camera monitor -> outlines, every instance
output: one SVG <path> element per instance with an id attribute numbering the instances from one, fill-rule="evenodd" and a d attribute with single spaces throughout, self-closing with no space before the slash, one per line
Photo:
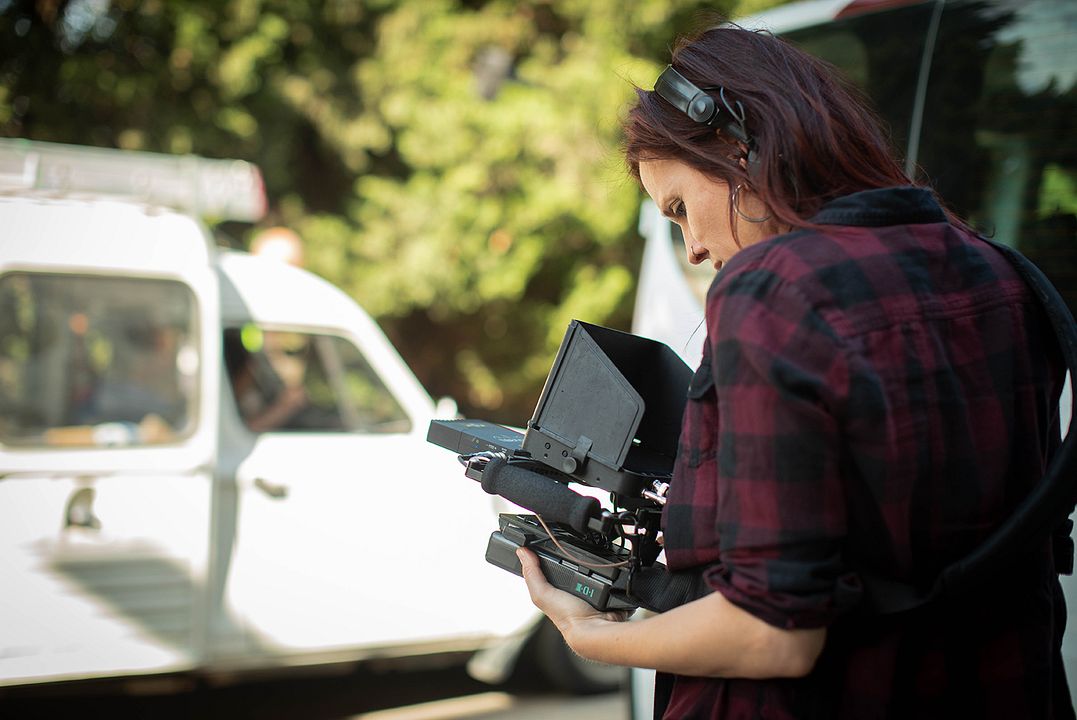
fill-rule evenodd
<path id="1" fill-rule="evenodd" d="M 582 483 L 629 496 L 636 496 L 655 479 L 669 478 L 675 460 L 682 416 L 692 371 L 668 346 L 646 338 L 574 320 L 570 324 L 551 369 L 523 441 L 523 450 L 534 458 Z"/>

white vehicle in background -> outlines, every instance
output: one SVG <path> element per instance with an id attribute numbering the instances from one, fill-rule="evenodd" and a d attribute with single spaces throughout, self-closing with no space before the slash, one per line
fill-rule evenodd
<path id="1" fill-rule="evenodd" d="M 499 508 L 444 450 L 424 442 L 429 420 L 456 409 L 436 406 L 372 320 L 343 292 L 308 272 L 283 263 L 217 248 L 199 216 L 251 221 L 263 214 L 264 198 L 259 172 L 247 163 L 0 140 L 0 607 L 0 688 L 90 678 L 141 678 L 170 673 L 237 675 L 246 671 L 342 663 L 464 657 L 475 650 L 479 675 L 502 680 L 540 623 L 522 581 L 485 563 L 484 550 Z M 557 671 L 573 667 L 566 650 L 539 642 Z"/>
<path id="2" fill-rule="evenodd" d="M 905 158 L 908 174 L 923 172 L 955 211 L 1038 263 L 1077 316 L 1077 94 L 1077 4 L 1069 0 L 901 0 L 807 0 L 736 21 L 745 28 L 766 28 L 838 67 L 869 96 L 892 131 L 893 141 Z M 632 331 L 667 343 L 693 367 L 698 366 L 705 337 L 703 300 L 714 270 L 688 264 L 679 229 L 647 202 L 641 211 L 640 234 L 646 239 Z M 1070 618 L 1063 648 L 1071 694 L 1077 686 L 1077 579 L 1062 576 Z M 636 669 L 631 674 L 632 718 L 651 718 L 653 673 Z M 1063 429 L 1071 426 L 1072 397 L 1067 383 L 1060 408 Z"/>

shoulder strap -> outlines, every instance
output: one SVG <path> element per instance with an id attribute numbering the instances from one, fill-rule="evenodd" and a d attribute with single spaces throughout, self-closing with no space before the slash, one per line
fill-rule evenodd
<path id="1" fill-rule="evenodd" d="M 1007 519 L 978 547 L 968 555 L 946 567 L 929 590 L 921 591 L 909 585 L 867 575 L 863 577 L 870 610 L 877 614 L 893 614 L 914 609 L 930 602 L 943 595 L 955 597 L 988 580 L 998 569 L 1047 539 L 1053 532 L 1071 527 L 1067 520 L 1077 502 L 1077 433 L 1072 430 L 1073 422 L 1071 418 L 1071 430 L 1055 454 L 1044 476 Z M 1077 389 L 1077 326 L 1071 313 L 1056 289 L 1037 266 L 1015 250 L 995 242 L 987 241 L 1007 258 L 1032 289 L 1050 320 L 1071 378 L 1071 391 Z M 1068 549 L 1072 564 L 1072 544 Z"/>

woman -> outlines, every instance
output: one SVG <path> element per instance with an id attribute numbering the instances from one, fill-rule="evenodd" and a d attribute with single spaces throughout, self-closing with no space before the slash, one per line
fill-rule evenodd
<path id="1" fill-rule="evenodd" d="M 642 92 L 626 123 L 628 165 L 663 212 L 681 227 L 691 263 L 710 262 L 718 271 L 706 303 L 707 340 L 702 364 L 692 381 L 664 523 L 667 564 L 674 570 L 697 569 L 713 593 L 661 615 L 626 624 L 547 584 L 529 551 L 519 551 L 531 596 L 583 658 L 654 669 L 673 675 L 666 718 L 1073 717 L 1059 652 L 1065 608 L 1048 542 L 981 595 L 883 619 L 865 612 L 865 577 L 923 586 L 980 542 L 1040 477 L 1058 437 L 1057 403 L 1064 371 L 1050 327 L 1028 289 L 1003 257 L 940 207 L 929 190 L 915 187 L 896 162 L 873 114 L 823 64 L 771 35 L 721 27 L 681 43 L 653 92 Z"/>

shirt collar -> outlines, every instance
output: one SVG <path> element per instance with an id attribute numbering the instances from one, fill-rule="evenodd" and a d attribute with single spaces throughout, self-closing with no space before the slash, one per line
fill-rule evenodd
<path id="1" fill-rule="evenodd" d="M 862 191 L 828 201 L 810 221 L 820 225 L 845 225 L 875 227 L 892 225 L 945 222 L 947 218 L 931 191 L 924 188 L 905 186 Z"/>

